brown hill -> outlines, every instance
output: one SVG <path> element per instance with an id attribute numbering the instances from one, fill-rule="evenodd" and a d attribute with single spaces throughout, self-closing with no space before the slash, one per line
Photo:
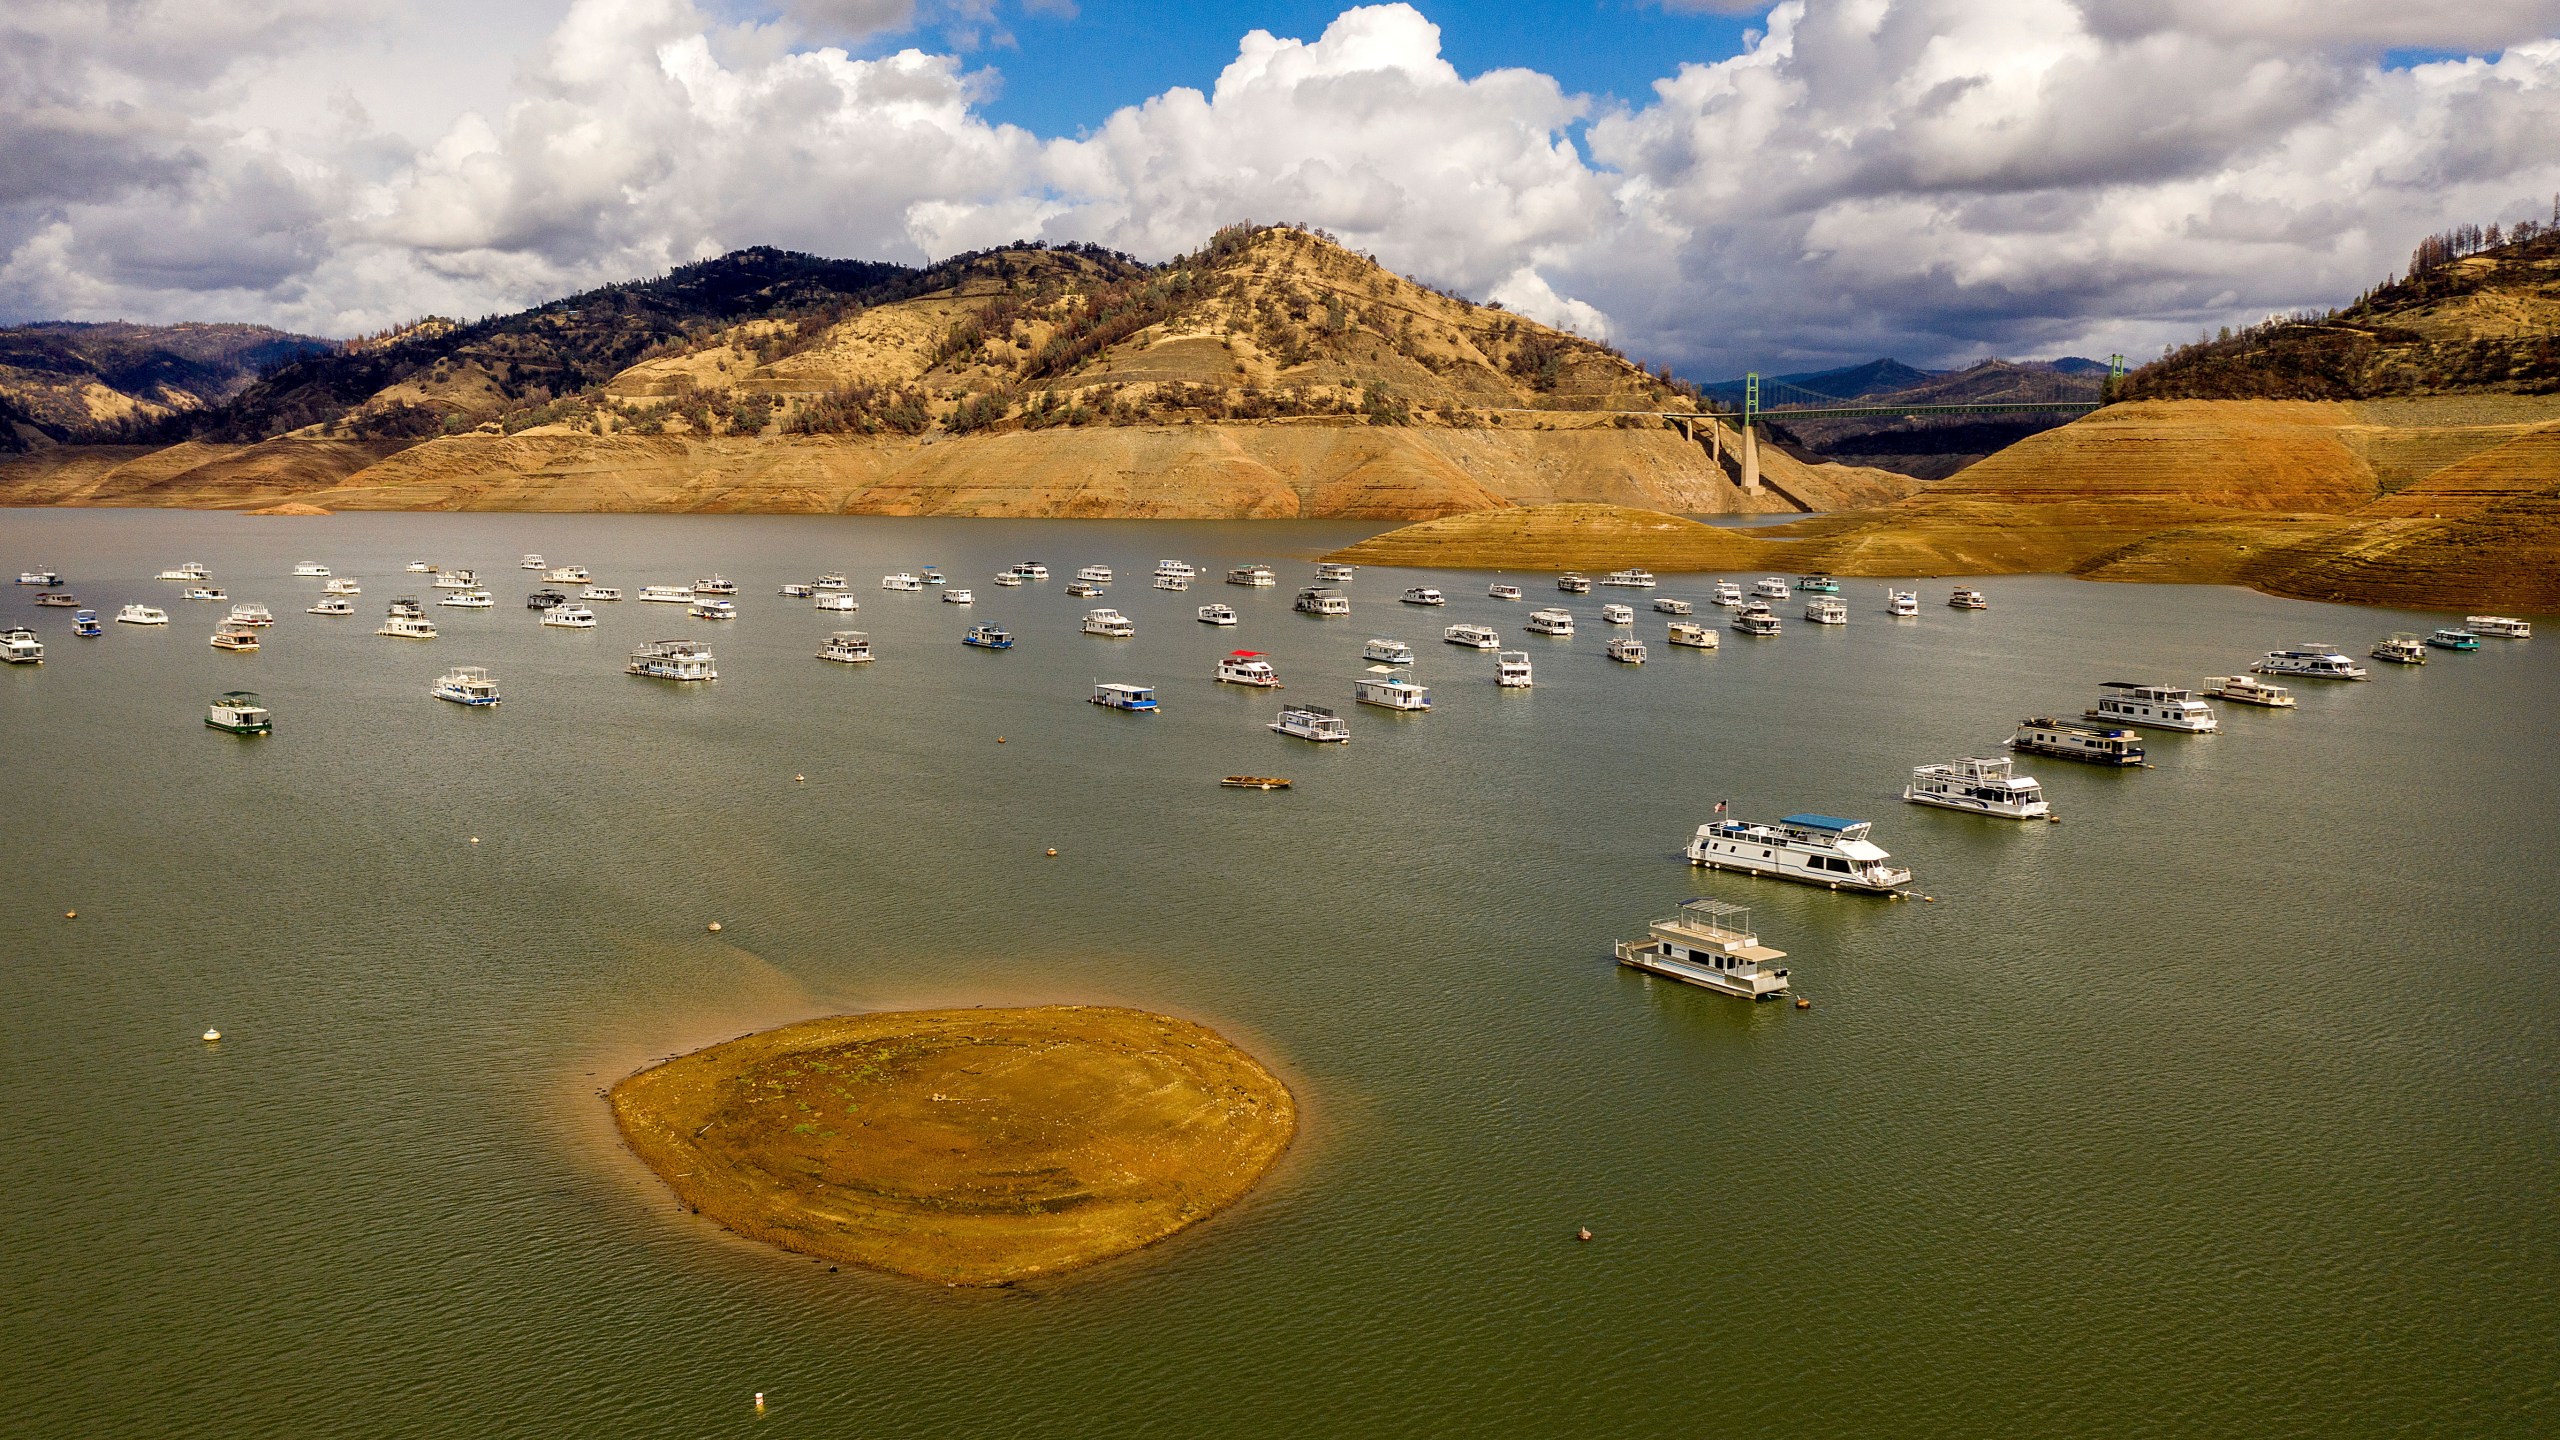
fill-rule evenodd
<path id="1" fill-rule="evenodd" d="M 138 325 L 125 323 L 52 322 L 0 328 L 0 397 L 23 423 L 0 438 L 0 449 L 18 449 L 29 443 L 28 428 L 39 441 L 95 439 L 176 415 L 212 409 L 248 388 L 262 372 L 286 362 L 333 348 L 330 342 L 255 325 L 227 324 Z"/>

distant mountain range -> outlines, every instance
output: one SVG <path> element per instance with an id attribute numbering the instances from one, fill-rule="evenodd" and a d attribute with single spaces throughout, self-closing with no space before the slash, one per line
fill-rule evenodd
<path id="1" fill-rule="evenodd" d="M 2022 400 L 2100 400 L 2109 366 L 2081 356 L 2056 360 L 2014 362 L 1992 359 L 1958 370 L 1931 372 L 1888 358 L 1817 372 L 1762 376 L 1761 405 L 1779 408 L 1768 434 L 1813 458 L 1886 469 L 1926 479 L 1940 479 L 2025 437 L 2070 421 L 2072 411 L 1981 416 L 1885 416 L 1814 420 L 1787 420 L 1782 407 L 1826 399 L 1870 404 L 1924 406 Z M 1700 387 L 1703 397 L 1722 408 L 1740 408 L 1747 390 L 1746 380 L 1726 380 Z"/>
<path id="2" fill-rule="evenodd" d="M 1895 398 L 1922 404 L 1911 392 L 1948 394 L 1965 389 L 1963 382 L 1998 367 L 2009 372 L 2033 372 L 2102 379 L 2110 369 L 2106 363 L 2082 357 L 2066 357 L 2058 360 L 2013 362 L 1990 359 L 1961 370 L 1926 371 L 1888 357 L 1822 371 L 1762 376 L 1763 404 L 1781 404 L 1780 390 L 1812 393 L 1844 401 Z M 1739 407 L 1744 401 L 1748 380 L 1739 377 L 1700 385 L 1701 395 L 1724 406 Z M 1784 398 L 1799 401 L 1807 397 L 1797 393 Z M 1957 403 L 1952 399 L 1940 399 L 1933 403 Z"/>
<path id="3" fill-rule="evenodd" d="M 54 322 L 0 328 L 0 451 L 158 422 L 219 407 L 251 386 L 265 371 L 301 358 L 336 351 L 336 343 L 255 325 L 225 324 L 136 325 L 122 322 L 94 323 Z"/>

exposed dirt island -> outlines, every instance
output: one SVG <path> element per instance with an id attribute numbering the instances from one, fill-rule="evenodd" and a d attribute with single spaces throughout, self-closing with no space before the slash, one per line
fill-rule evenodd
<path id="1" fill-rule="evenodd" d="M 807 1021 L 735 1039 L 634 1073 L 610 1089 L 610 1105 L 627 1144 L 689 1204 L 739 1233 L 797 1252 L 947 1284 L 994 1285 L 1087 1265 L 1161 1240 L 1242 1197 L 1276 1162 L 1296 1134 L 1296 1104 L 1285 1084 L 1213 1031 L 1183 1020 L 1125 1008 L 1053 1006 L 875 1013 Z"/>

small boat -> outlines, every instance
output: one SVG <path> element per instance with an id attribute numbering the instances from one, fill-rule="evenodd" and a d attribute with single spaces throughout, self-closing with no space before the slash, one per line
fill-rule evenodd
<path id="1" fill-rule="evenodd" d="M 1711 603 L 1722 607 L 1738 607 L 1744 604 L 1746 598 L 1739 584 L 1728 581 L 1719 581 L 1714 584 L 1711 596 Z"/>
<path id="2" fill-rule="evenodd" d="M 1489 626 L 1462 623 L 1447 627 L 1444 631 L 1444 642 L 1451 644 L 1480 649 L 1497 649 L 1500 644 L 1500 635 Z"/>
<path id="3" fill-rule="evenodd" d="M 1820 596 L 1808 602 L 1804 618 L 1810 623 L 1835 626 L 1848 624 L 1848 608 L 1841 600 L 1827 596 Z"/>
<path id="4" fill-rule="evenodd" d="M 466 589 L 449 593 L 437 602 L 441 607 L 460 608 L 493 608 L 494 600 L 490 592 L 480 589 Z"/>
<path id="5" fill-rule="evenodd" d="M 407 573 L 426 574 L 438 573 L 439 567 L 434 563 L 424 560 L 416 560 L 405 566 Z"/>
<path id="6" fill-rule="evenodd" d="M 1631 636 L 1617 636 L 1609 639 L 1605 647 L 1607 658 L 1617 662 L 1632 665 L 1643 665 L 1647 659 L 1647 651 L 1643 642 Z"/>
<path id="7" fill-rule="evenodd" d="M 24 627 L 13 627 L 0 632 L 0 661 L 9 664 L 42 664 L 44 659 L 44 646 L 35 631 Z M 243 632 L 249 635 L 249 648 L 256 648 L 254 632 Z"/>
<path id="8" fill-rule="evenodd" d="M 1784 600 L 1792 597 L 1792 590 L 1787 581 L 1782 578 L 1773 576 L 1764 578 L 1754 585 L 1752 593 L 1755 597 L 1770 600 Z"/>
<path id="9" fill-rule="evenodd" d="M 815 585 L 804 582 L 790 582 L 779 586 L 778 595 L 787 598 L 812 598 L 816 593 Z"/>
<path id="10" fill-rule="evenodd" d="M 652 585 L 642 587 L 638 595 L 639 601 L 655 603 L 678 603 L 689 604 L 693 598 L 690 591 L 684 587 L 668 585 Z"/>
<path id="11" fill-rule="evenodd" d="M 1082 633 L 1110 638 L 1130 638 L 1134 636 L 1134 624 L 1114 608 L 1104 607 L 1088 611 L 1081 624 Z"/>
<path id="12" fill-rule="evenodd" d="M 1019 587 L 1026 583 L 1024 577 L 1012 571 L 1005 571 L 997 574 L 993 577 L 994 583 L 1003 587 Z"/>
<path id="13" fill-rule="evenodd" d="M 1779 635 L 1782 631 L 1782 620 L 1764 603 L 1752 603 L 1736 614 L 1730 622 L 1730 628 L 1742 634 L 1763 637 Z"/>
<path id="14" fill-rule="evenodd" d="M 735 603 L 724 599 L 707 597 L 694 600 L 688 605 L 688 615 L 692 618 L 716 621 L 735 620 L 739 614 Z"/>
<path id="15" fill-rule="evenodd" d="M 201 562 L 190 561 L 160 572 L 156 578 L 166 581 L 197 581 L 209 578 L 209 572 Z M 57 576 L 42 583 L 60 584 Z M 23 575 L 20 583 L 25 583 Z"/>
<path id="16" fill-rule="evenodd" d="M 1738 998 L 1761 1001 L 1783 997 L 1789 989 L 1790 969 L 1773 964 L 1786 958 L 1785 953 L 1761 946 L 1750 926 L 1750 909 L 1707 897 L 1683 902 L 1677 914 L 1651 922 L 1644 940 L 1618 942 L 1614 952 L 1620 964 L 1643 972 Z"/>
<path id="17" fill-rule="evenodd" d="M 908 572 L 899 572 L 882 576 L 880 588 L 884 591 L 912 593 L 920 593 L 924 587 L 921 577 Z"/>
<path id="18" fill-rule="evenodd" d="M 476 573 L 468 569 L 457 569 L 437 572 L 437 578 L 430 583 L 434 588 L 451 589 L 466 589 L 475 587 L 477 583 Z"/>
<path id="19" fill-rule="evenodd" d="M 2530 639 L 2532 634 L 2531 624 L 2519 618 L 2490 615 L 2467 616 L 2463 627 L 2478 636 L 2511 639 Z"/>
<path id="20" fill-rule="evenodd" d="M 867 633 L 858 631 L 836 631 L 831 633 L 817 654 L 817 658 L 843 663 L 862 663 L 871 661 L 874 657 Z"/>
<path id="21" fill-rule="evenodd" d="M 1197 568 L 1187 562 L 1175 559 L 1158 560 L 1153 573 L 1158 578 L 1179 578 L 1187 580 L 1197 577 Z"/>
<path id="22" fill-rule="evenodd" d="M 2286 687 L 2266 683 L 2250 675 L 2207 677 L 2203 694 L 2219 699 L 2266 708 L 2295 708 L 2297 701 Z"/>
<path id="23" fill-rule="evenodd" d="M 59 572 L 41 568 L 22 572 L 17 578 L 15 583 L 22 586 L 54 587 L 64 583 Z"/>
<path id="24" fill-rule="evenodd" d="M 101 636 L 104 632 L 94 610 L 82 609 L 75 612 L 73 619 L 73 633 L 78 637 L 91 638 Z"/>
<path id="25" fill-rule="evenodd" d="M 260 649 L 260 641 L 256 630 L 246 626 L 226 622 L 217 628 L 209 640 L 213 648 L 229 651 L 248 652 Z"/>
<path id="26" fill-rule="evenodd" d="M 379 636 L 431 640 L 437 637 L 436 627 L 422 616 L 405 614 L 394 611 L 376 631 Z"/>
<path id="27" fill-rule="evenodd" d="M 1276 732 L 1315 742 L 1347 742 L 1350 738 L 1348 723 L 1326 707 L 1310 704 L 1300 704 L 1284 708 L 1268 728 Z"/>
<path id="28" fill-rule="evenodd" d="M 697 642 L 686 640 L 648 642 L 633 651 L 626 666 L 626 673 L 645 677 L 687 682 L 717 680 L 713 654 Z"/>
<path id="29" fill-rule="evenodd" d="M 624 599 L 623 593 L 618 587 L 590 585 L 581 590 L 578 599 L 594 602 L 618 602 Z"/>
<path id="30" fill-rule="evenodd" d="M 1686 851 L 1692 864 L 1869 893 L 1893 893 L 1912 881 L 1910 869 L 1888 865 L 1889 854 L 1870 841 L 1871 822 L 1809 813 L 1790 815 L 1775 824 L 1734 819 L 1700 825 Z"/>
<path id="31" fill-rule="evenodd" d="M 1010 634 L 997 626 L 989 625 L 972 626 L 964 635 L 962 643 L 973 647 L 992 650 L 1006 650 L 1013 647 L 1014 641 Z"/>
<path id="32" fill-rule="evenodd" d="M 826 574 L 818 577 L 813 583 L 814 589 L 820 592 L 845 591 L 851 588 L 849 580 L 844 574 Z"/>
<path id="33" fill-rule="evenodd" d="M 540 611 L 548 610 L 567 603 L 569 598 L 565 592 L 546 588 L 530 592 L 526 598 L 527 609 Z"/>
<path id="34" fill-rule="evenodd" d="M 307 609 L 308 614 L 337 617 L 354 615 L 355 608 L 347 597 L 340 595 L 325 595 L 316 603 Z"/>
<path id="35" fill-rule="evenodd" d="M 1568 572 L 1559 576 L 1556 583 L 1559 591 L 1569 594 L 1587 594 L 1591 592 L 1592 582 L 1588 577 L 1576 572 Z"/>
<path id="36" fill-rule="evenodd" d="M 1178 592 L 1187 591 L 1191 583 L 1190 577 L 1179 575 L 1171 575 L 1159 574 L 1154 577 L 1152 583 L 1155 589 Z"/>
<path id="37" fill-rule="evenodd" d="M 1633 625 L 1635 613 L 1632 607 L 1624 604 L 1603 604 L 1600 612 L 1603 623 L 1614 626 Z"/>
<path id="38" fill-rule="evenodd" d="M 353 596 L 362 594 L 361 586 L 355 579 L 347 577 L 331 578 L 323 587 L 324 594 L 340 596 Z"/>
<path id="39" fill-rule="evenodd" d="M 814 596 L 813 608 L 823 611 L 848 612 L 858 611 L 859 604 L 851 594 L 839 592 L 826 592 Z"/>
<path id="40" fill-rule="evenodd" d="M 181 599 L 185 601 L 221 602 L 227 601 L 227 592 L 218 587 L 201 586 L 190 588 L 182 592 Z"/>
<path id="41" fill-rule="evenodd" d="M 1533 673 L 1529 655 L 1520 651 L 1499 651 L 1497 655 L 1496 684 L 1501 688 L 1531 688 L 1533 684 Z"/>
<path id="42" fill-rule="evenodd" d="M 2050 818 L 2050 808 L 2035 778 L 2015 775 L 2011 758 L 1965 758 L 1946 764 L 1916 766 L 1902 796 L 1907 802 L 2019 820 Z"/>
<path id="43" fill-rule="evenodd" d="M 1226 788 L 1248 788 L 1266 791 L 1291 788 L 1291 780 L 1279 777 L 1235 775 L 1222 778 L 1220 784 Z"/>
<path id="44" fill-rule="evenodd" d="M 1276 576 L 1269 566 L 1249 565 L 1229 570 L 1225 577 L 1226 583 L 1257 588 L 1267 588 L 1276 585 Z"/>
<path id="45" fill-rule="evenodd" d="M 2111 766 L 2132 767 L 2148 763 L 2134 731 L 2122 728 L 2097 729 L 2046 717 L 2024 719 L 2007 745 L 2013 750 Z"/>
<path id="46" fill-rule="evenodd" d="M 1246 685 L 1260 688 L 1280 688 L 1280 681 L 1274 669 L 1260 652 L 1238 650 L 1219 661 L 1214 678 L 1220 682 Z"/>
<path id="47" fill-rule="evenodd" d="M 1392 665 L 1415 663 L 1415 653 L 1410 646 L 1398 640 L 1386 638 L 1371 638 L 1363 645 L 1362 658 L 1367 661 Z"/>
<path id="48" fill-rule="evenodd" d="M 2184 688 L 2120 681 L 2103 683 L 2098 705 L 2084 712 L 2086 718 L 2127 725 L 2189 733 L 2212 733 L 2218 729 L 2218 720 L 2211 708 Z"/>
<path id="49" fill-rule="evenodd" d="M 1691 622 L 1675 622 L 1668 627 L 1667 641 L 1672 645 L 1681 647 L 1712 650 L 1720 648 L 1720 640 L 1717 632 L 1703 624 Z"/>
<path id="50" fill-rule="evenodd" d="M 1987 610 L 1988 606 L 1987 598 L 1980 590 L 1969 587 L 1957 587 L 1952 591 L 1948 603 L 1949 607 L 1965 610 Z"/>
<path id="51" fill-rule="evenodd" d="M 739 594 L 739 586 L 716 573 L 710 576 L 698 579 L 690 586 L 695 595 L 726 596 Z"/>
<path id="52" fill-rule="evenodd" d="M 223 692 L 209 705 L 205 721 L 207 727 L 238 735 L 268 735 L 272 733 L 272 716 L 257 693 L 242 691 Z"/>
<path id="53" fill-rule="evenodd" d="M 229 617 L 231 622 L 242 625 L 260 627 L 271 626 L 275 619 L 267 606 L 254 603 L 243 603 L 234 606 Z"/>
<path id="54" fill-rule="evenodd" d="M 1079 569 L 1076 578 L 1081 581 L 1097 584 L 1109 584 L 1113 578 L 1112 568 L 1104 565 L 1095 564 L 1085 566 Z"/>
<path id="55" fill-rule="evenodd" d="M 2256 674 L 2294 676 L 2308 678 L 2359 681 L 2369 678 L 2369 672 L 2327 643 L 2312 643 L 2297 649 L 2269 652 L 2249 668 Z"/>
<path id="56" fill-rule="evenodd" d="M 563 584 L 586 584 L 592 577 L 588 569 L 582 566 L 571 565 L 553 568 L 547 571 L 544 578 L 547 582 Z"/>
<path id="57" fill-rule="evenodd" d="M 291 572 L 294 577 L 303 578 L 325 578 L 331 575 L 329 567 L 314 561 L 305 561 L 296 563 Z"/>
<path id="58" fill-rule="evenodd" d="M 1656 577 L 1648 570 L 1633 567 L 1613 572 L 1602 581 L 1604 585 L 1622 588 L 1654 588 L 1658 583 Z"/>
<path id="59" fill-rule="evenodd" d="M 1444 606 L 1447 600 L 1441 591 L 1432 587 L 1414 587 L 1406 590 L 1400 597 L 1401 603 L 1420 606 Z"/>
<path id="60" fill-rule="evenodd" d="M 1658 613 L 1680 616 L 1686 616 L 1694 613 L 1694 608 L 1691 602 L 1669 597 L 1660 597 L 1651 603 L 1653 610 Z"/>
<path id="61" fill-rule="evenodd" d="M 1833 577 L 1824 573 L 1815 572 L 1801 575 L 1797 578 L 1794 588 L 1800 593 L 1838 594 L 1839 585 Z"/>
<path id="62" fill-rule="evenodd" d="M 588 629 L 597 627 L 598 619 L 593 610 L 581 605 L 566 604 L 543 611 L 538 622 L 547 627 Z"/>
<path id="63" fill-rule="evenodd" d="M 1025 561 L 1014 566 L 1012 572 L 1024 580 L 1044 581 L 1050 578 L 1050 573 L 1045 565 L 1037 562 Z"/>
<path id="64" fill-rule="evenodd" d="M 1488 597 L 1496 600 L 1513 601 L 1520 601 L 1524 599 L 1523 591 L 1517 586 L 1495 582 L 1488 587 Z"/>
<path id="65" fill-rule="evenodd" d="M 33 602 L 36 606 L 50 608 L 77 608 L 79 603 L 73 592 L 61 591 L 46 591 L 38 593 Z"/>
<path id="66" fill-rule="evenodd" d="M 1403 712 L 1422 712 L 1431 709 L 1430 689 L 1397 675 L 1389 666 L 1372 666 L 1372 676 L 1355 680 L 1355 702 Z"/>
<path id="67" fill-rule="evenodd" d="M 1904 591 L 1888 588 L 1887 613 L 1897 617 L 1911 617 L 1919 614 L 1920 602 L 1916 591 Z"/>
<path id="68" fill-rule="evenodd" d="M 1215 626 L 1228 627 L 1238 624 L 1237 614 L 1232 608 L 1223 604 L 1212 604 L 1198 608 L 1197 617 L 1200 622 Z"/>
<path id="69" fill-rule="evenodd" d="M 495 683 L 484 669 L 477 667 L 458 667 L 440 676 L 431 687 L 431 696 L 469 707 L 488 707 L 498 705 L 502 698 Z"/>
<path id="70" fill-rule="evenodd" d="M 127 604 L 121 608 L 116 618 L 118 623 L 142 625 L 166 625 L 170 622 L 167 612 L 156 607 L 140 604 Z"/>
<path id="71" fill-rule="evenodd" d="M 1571 636 L 1574 632 L 1574 620 L 1569 611 L 1550 608 L 1531 612 L 1524 625 L 1529 632 L 1553 636 Z"/>
<path id="72" fill-rule="evenodd" d="M 969 589 L 946 589 L 941 597 L 942 602 L 965 606 L 974 604 L 974 594 Z"/>
<path id="73" fill-rule="evenodd" d="M 1091 698 L 1092 703 L 1106 707 L 1144 713 L 1156 713 L 1160 708 L 1152 687 L 1115 683 L 1096 683 Z"/>
<path id="74" fill-rule="evenodd" d="M 2426 644 L 2423 638 L 2412 632 L 2395 632 L 2390 636 L 2377 644 L 2370 653 L 2372 657 L 2390 663 L 2409 665 L 2423 665 L 2427 663 Z"/>
<path id="75" fill-rule="evenodd" d="M 528 553 L 522 556 L 520 560 L 520 568 L 527 570 L 540 570 L 545 568 L 546 563 L 540 554 Z"/>
<path id="76" fill-rule="evenodd" d="M 1351 614 L 1351 601 L 1335 590 L 1311 587 L 1299 592 L 1292 607 L 1299 612 L 1321 617 L 1345 616 Z"/>
<path id="77" fill-rule="evenodd" d="M 947 581 L 947 577 L 940 571 L 938 566 L 928 565 L 922 569 L 922 578 L 927 585 L 934 586 L 944 585 Z"/>
<path id="78" fill-rule="evenodd" d="M 1080 580 L 1069 582 L 1063 591 L 1067 596 L 1078 598 L 1096 598 L 1106 593 L 1104 585 Z"/>
<path id="79" fill-rule="evenodd" d="M 2427 644 L 2433 647 L 2456 651 L 2476 651 L 2481 647 L 2477 636 L 2466 630 L 2448 627 L 2435 630 L 2427 638 Z"/>
<path id="80" fill-rule="evenodd" d="M 1354 579 L 1357 568 L 1349 564 L 1327 562 L 1318 565 L 1315 578 L 1318 582 L 1326 584 L 1347 583 Z"/>

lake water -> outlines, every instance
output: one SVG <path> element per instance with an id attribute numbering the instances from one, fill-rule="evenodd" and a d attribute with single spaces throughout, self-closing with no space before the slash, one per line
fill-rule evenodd
<path id="1" fill-rule="evenodd" d="M 2554 978 L 2560 635 L 2322 688 L 2289 714 L 2227 708 L 2222 736 L 2151 736 L 2147 772 L 2033 763 L 2067 824 L 2018 826 L 1900 804 L 1909 766 L 1992 749 L 2021 715 L 2078 712 L 2108 678 L 2196 682 L 2272 648 L 2443 622 L 2220 590 L 1987 579 L 1990 611 L 1887 619 L 1879 581 L 1849 581 L 1850 626 L 1610 665 L 1596 608 L 1646 595 L 1571 597 L 1583 635 L 1529 638 L 1479 574 L 1361 572 L 1348 621 L 1289 612 L 1314 556 L 1363 532 L 1339 525 L 444 515 L 269 519 L 175 513 L 0 511 L 0 569 L 57 566 L 91 607 L 152 599 L 178 623 L 82 640 L 16 590 L 0 606 L 44 632 L 48 664 L 0 670 L 9 769 L 0 1185 L 0 1431 L 12 1435 L 567 1436 L 1598 1435 L 2549 1434 L 2560 1414 L 2560 978 Z M 1305 1101 L 1302 1142 L 1245 1205 L 1152 1250 L 1058 1282 L 951 1292 L 764 1251 L 687 1214 L 618 1147 L 596 1091 L 644 1061 L 783 1020 L 850 1009 L 1053 1000 L 1129 1003 L 1204 1019 L 1273 1063 Z M 1719 798 L 1750 818 L 1808 809 L 1868 818 L 1934 903 L 1880 901 L 1690 870 L 1678 850 Z M 1814 1007 L 1753 1006 L 1616 969 L 1609 944 L 1699 894 L 1747 901 Z M 540 628 L 522 605 L 529 549 L 629 589 L 722 571 L 743 587 L 734 624 L 625 601 L 585 634 Z M 412 557 L 479 568 L 499 608 L 431 611 L 444 637 L 423 645 L 371 634 Z M 1217 655 L 1268 651 L 1291 688 L 1351 715 L 1353 744 L 1317 748 L 1267 732 L 1276 698 L 1209 682 Z M 186 558 L 280 617 L 258 655 L 211 651 L 213 612 L 148 577 Z M 1348 703 L 1367 636 L 1412 641 L 1439 708 L 1408 718 Z M 633 643 L 706 637 L 723 678 L 684 689 L 620 673 Z M 1148 589 L 1158 557 L 1278 566 L 1279 588 Z M 1462 618 L 1534 653 L 1537 688 L 1498 693 L 1489 655 L 1437 643 Z M 201 726 L 213 692 L 262 691 L 278 732 L 244 741 Z M 974 610 L 876 589 L 880 574 L 935 563 L 978 594 Z M 473 713 L 426 694 L 452 664 L 492 669 L 506 703 Z M 362 579 L 356 618 L 313 618 L 304 557 Z M 826 616 L 774 592 L 827 570 L 852 576 L 860 613 Z M 1087 705 L 1096 679 L 1160 686 L 1154 718 Z M 869 631 L 881 658 L 862 668 L 812 658 L 830 628 Z M 1134 641 L 1076 633 L 1092 603 L 1132 615 Z M 1120 573 L 1105 602 L 1060 593 L 1078 564 Z M 956 644 L 972 619 L 1021 636 L 1007 655 Z M 1058 577 L 1017 591 L 986 582 L 1025 557 Z M 1290 792 L 1221 791 L 1236 771 L 1293 776 Z M 1414 582 L 1455 597 L 1439 611 L 1392 603 Z M 1703 600 L 1710 577 L 1673 576 L 1655 593 Z M 1233 631 L 1193 621 L 1212 600 L 1244 612 Z"/>

